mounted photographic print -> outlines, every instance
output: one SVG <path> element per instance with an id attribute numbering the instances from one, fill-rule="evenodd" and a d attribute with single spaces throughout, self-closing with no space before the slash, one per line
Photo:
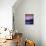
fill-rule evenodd
<path id="1" fill-rule="evenodd" d="M 34 24 L 34 15 L 32 14 L 25 14 L 25 24 L 30 25 Z"/>

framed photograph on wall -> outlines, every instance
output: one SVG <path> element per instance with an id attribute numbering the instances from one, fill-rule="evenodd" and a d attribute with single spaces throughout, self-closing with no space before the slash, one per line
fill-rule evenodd
<path id="1" fill-rule="evenodd" d="M 34 15 L 32 14 L 25 14 L 25 24 L 28 25 L 33 25 L 34 23 Z"/>

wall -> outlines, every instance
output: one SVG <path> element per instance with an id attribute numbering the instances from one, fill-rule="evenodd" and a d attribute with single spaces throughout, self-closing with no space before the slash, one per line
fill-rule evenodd
<path id="1" fill-rule="evenodd" d="M 4 28 L 5 27 L 9 29 L 10 30 L 11 30 L 13 25 L 11 24 L 13 23 L 12 18 L 12 14 L 13 16 L 12 11 L 12 7 L 16 1 L 17 0 L 0 0 L 0 28 L 3 27 Z M 10 33 L 8 30 L 7 32 L 3 31 L 5 29 L 2 30 L 1 28 L 0 31 L 1 33 L 2 31 L 4 32 L 0 34 L 1 37 L 0 38 L 5 38 L 5 34 L 6 36 L 10 35 Z M 8 36 L 8 38 L 9 38 L 9 37 Z"/>
<path id="2" fill-rule="evenodd" d="M 34 40 L 36 45 L 36 46 L 41 46 L 41 35 L 40 32 L 41 32 L 41 20 L 40 17 L 41 17 L 41 1 L 40 0 L 24 0 L 20 3 L 20 5 L 19 4 L 17 8 L 16 7 L 14 7 L 13 11 L 14 10 L 14 16 L 15 18 L 14 18 L 15 19 L 15 27 L 18 30 L 18 32 L 22 32 L 25 38 L 31 39 L 31 40 Z M 25 25 L 25 13 L 28 13 L 31 14 L 31 13 L 34 14 L 34 24 L 33 25 Z M 15 5 L 14 5 L 15 6 Z M 16 9 L 15 9 L 16 8 Z"/>
<path id="3" fill-rule="evenodd" d="M 42 39 L 41 38 L 42 44 L 42 46 L 46 46 L 46 0 L 42 0 L 41 3 L 41 37 Z"/>
<path id="4" fill-rule="evenodd" d="M 6 27 L 10 29 L 12 29 L 12 8 L 13 4 L 17 1 L 15 0 L 0 0 L 0 27 Z"/>

